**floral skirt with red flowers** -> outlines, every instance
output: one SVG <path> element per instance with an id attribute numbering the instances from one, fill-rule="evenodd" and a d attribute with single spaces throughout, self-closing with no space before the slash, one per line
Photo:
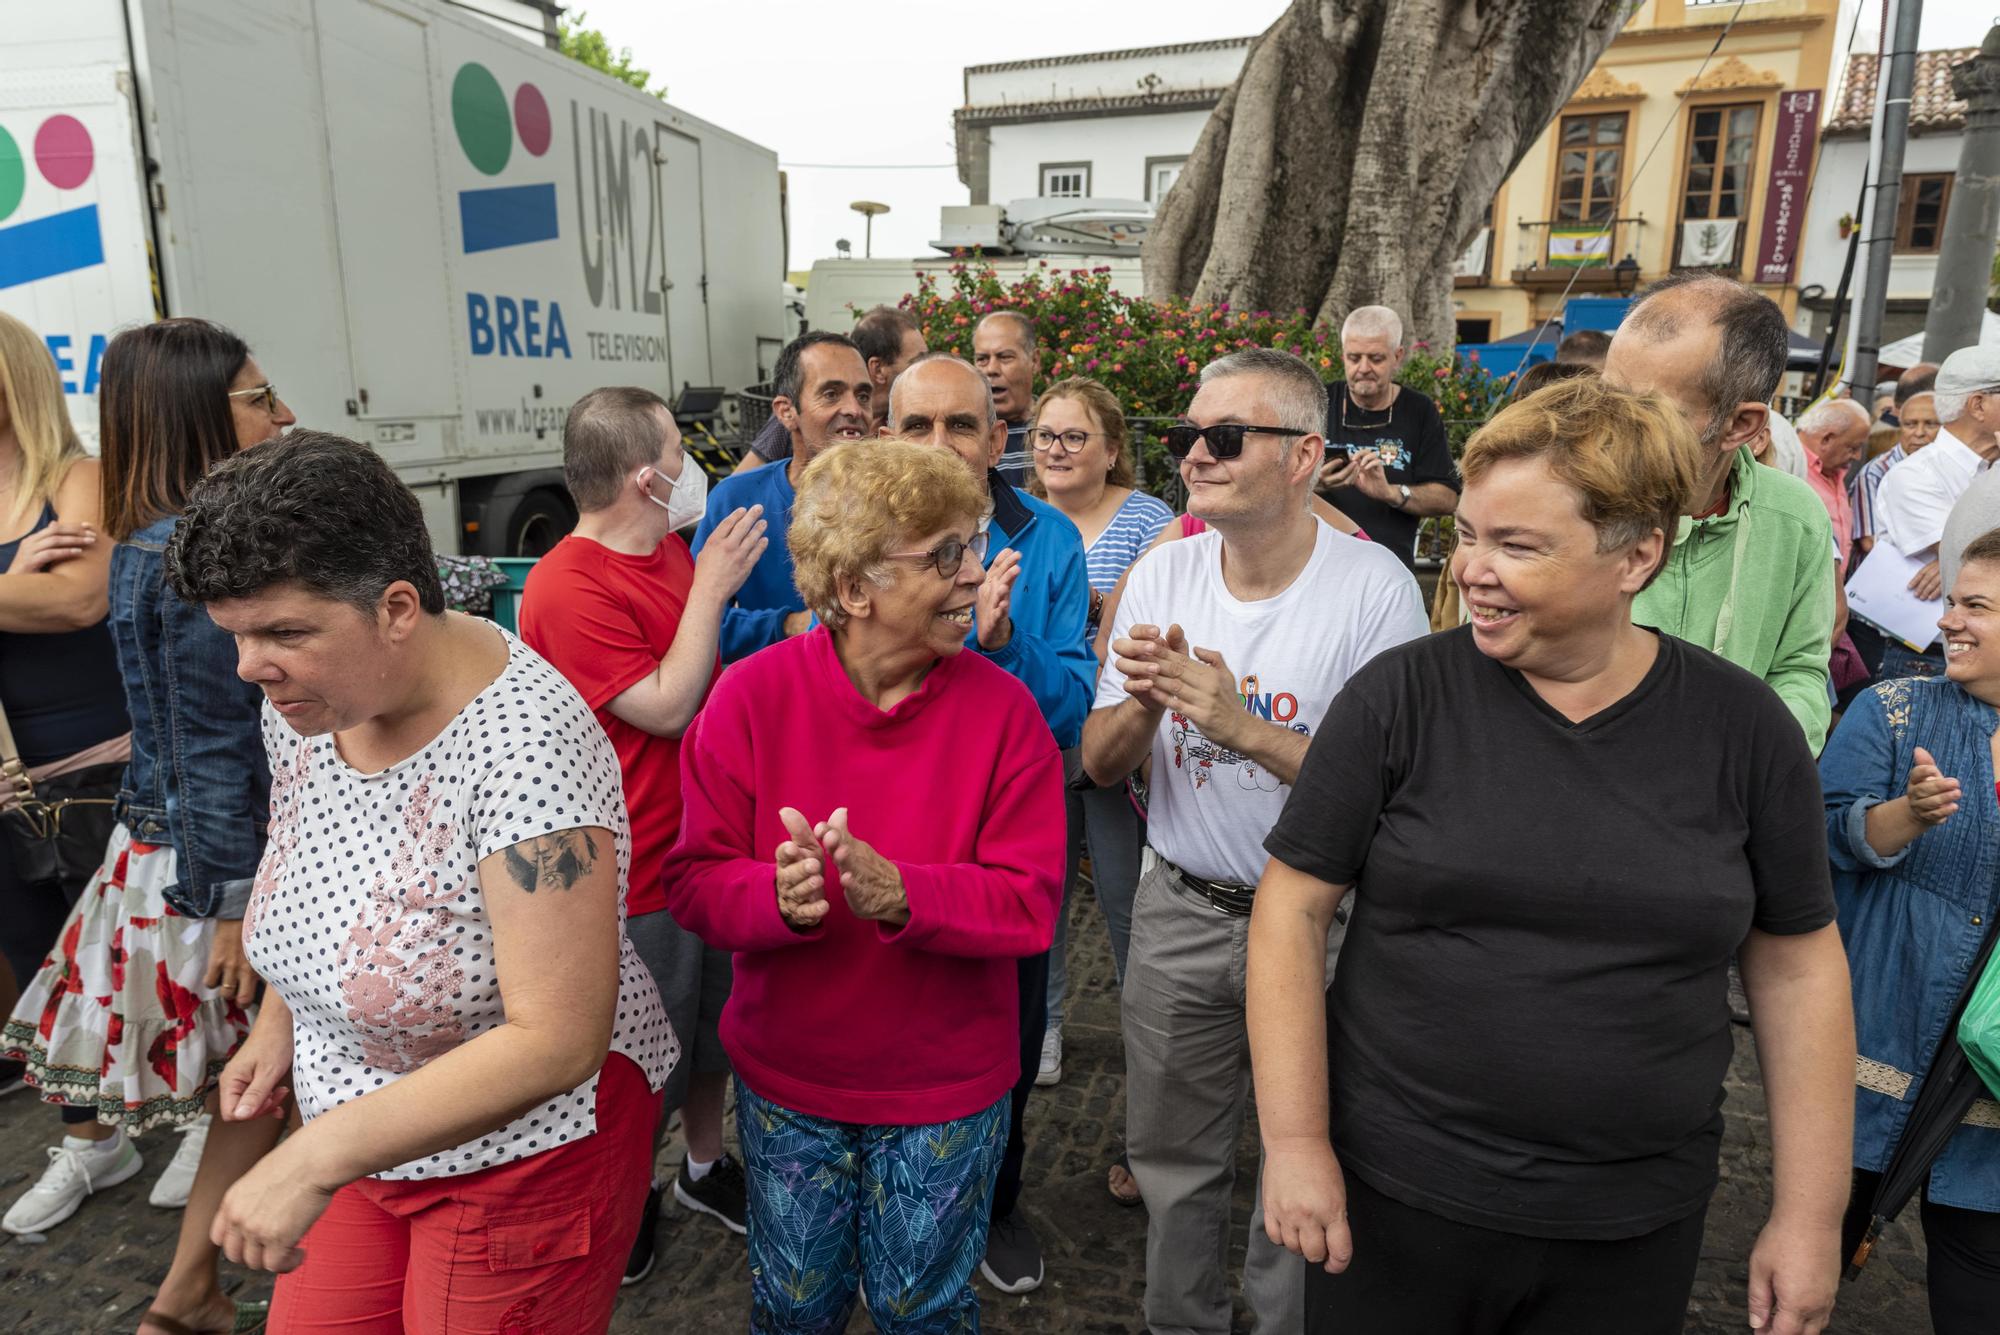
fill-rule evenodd
<path id="1" fill-rule="evenodd" d="M 0 1032 L 0 1054 L 26 1061 L 26 1079 L 50 1103 L 95 1109 L 98 1120 L 138 1133 L 161 1124 L 184 1124 L 203 1112 L 203 1099 L 249 1030 L 250 1014 L 203 985 L 214 923 L 185 917 L 168 905 L 162 892 L 176 883 L 176 854 L 171 847 L 137 842 L 121 823 L 111 835 L 104 863 L 87 885 L 53 950 Z"/>

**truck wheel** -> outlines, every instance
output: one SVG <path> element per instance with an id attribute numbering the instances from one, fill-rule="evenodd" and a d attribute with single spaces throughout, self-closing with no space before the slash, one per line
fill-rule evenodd
<path id="1" fill-rule="evenodd" d="M 538 489 L 521 496 L 508 517 L 504 541 L 504 552 L 510 556 L 539 558 L 545 555 L 575 526 L 578 516 L 567 497 L 548 489 Z"/>

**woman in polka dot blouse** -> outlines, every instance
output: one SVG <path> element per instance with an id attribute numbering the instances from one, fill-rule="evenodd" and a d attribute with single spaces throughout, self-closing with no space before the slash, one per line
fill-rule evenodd
<path id="1" fill-rule="evenodd" d="M 670 912 L 711 945 L 735 951 L 734 985 L 719 1028 L 738 1080 L 737 1124 L 748 1172 L 752 1330 L 843 1330 L 859 1288 L 882 1330 L 976 1330 L 979 1303 L 969 1277 L 981 1258 L 1020 1060 L 1016 960 L 1048 949 L 1061 892 L 1066 839 L 1061 758 L 1035 699 L 1004 667 L 963 649 L 974 621 L 1005 601 L 1006 575 L 986 579 L 978 521 L 985 498 L 951 451 L 894 440 L 834 446 L 804 472 L 788 537 L 800 591 L 821 627 L 750 656 L 722 676 L 682 746 L 684 824 L 664 874 Z"/>
<path id="2" fill-rule="evenodd" d="M 571 686 L 518 640 L 487 622 L 446 611 L 417 500 L 371 450 L 333 435 L 301 431 L 229 461 L 196 488 L 166 559 L 175 588 L 236 638 L 240 674 L 264 691 L 264 737 L 273 775 L 270 839 L 244 918 L 244 944 L 270 989 L 250 1036 L 222 1076 L 223 1114 L 234 1121 L 276 1113 L 289 1080 L 306 1122 L 225 1196 L 213 1237 L 235 1261 L 280 1273 L 269 1324 L 272 1332 L 439 1332 L 448 1329 L 604 1331 L 647 1192 L 654 1105 L 678 1050 L 654 985 L 624 935 L 622 903 L 630 846 L 616 755 Z"/>

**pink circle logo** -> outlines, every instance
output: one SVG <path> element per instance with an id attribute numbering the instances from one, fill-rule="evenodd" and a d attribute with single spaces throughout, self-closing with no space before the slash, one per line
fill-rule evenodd
<path id="1" fill-rule="evenodd" d="M 94 163 L 94 149 L 90 133 L 79 120 L 67 114 L 50 116 L 39 128 L 34 139 L 34 155 L 39 170 L 49 184 L 60 190 L 73 189 L 83 184 L 90 176 Z"/>
<path id="2" fill-rule="evenodd" d="M 513 102 L 515 124 L 521 145 L 532 156 L 541 157 L 550 146 L 552 133 L 551 118 L 548 106 L 542 94 L 534 84 L 524 82 L 517 89 Z"/>

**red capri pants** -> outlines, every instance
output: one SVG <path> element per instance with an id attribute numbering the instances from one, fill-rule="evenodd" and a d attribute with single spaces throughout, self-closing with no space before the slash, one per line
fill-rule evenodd
<path id="1" fill-rule="evenodd" d="M 526 1159 L 465 1175 L 417 1181 L 362 1179 L 336 1192 L 329 1207 L 303 1238 L 303 1265 L 277 1280 L 268 1327 L 272 1335 L 405 1335 L 589 1335 L 606 1330 L 649 1188 L 654 1124 L 659 1100 L 634 1062 L 615 1052 L 607 1058 L 597 1087 L 597 1133 Z"/>

